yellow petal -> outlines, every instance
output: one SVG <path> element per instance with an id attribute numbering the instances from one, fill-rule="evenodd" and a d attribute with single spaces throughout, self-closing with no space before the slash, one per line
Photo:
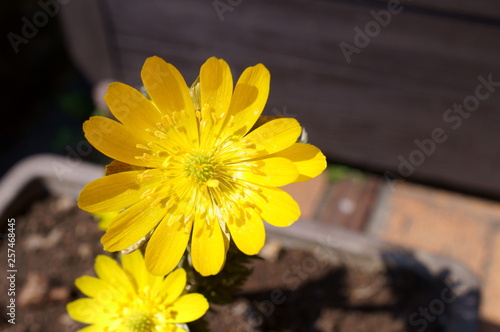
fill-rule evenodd
<path id="1" fill-rule="evenodd" d="M 301 133 L 301 127 L 297 120 L 290 118 L 279 118 L 268 122 L 259 127 L 246 135 L 243 141 L 255 145 L 255 149 L 257 152 L 257 156 L 264 156 L 288 148 L 296 142 Z"/>
<path id="2" fill-rule="evenodd" d="M 223 268 L 226 256 L 226 248 L 225 243 L 226 239 L 223 234 L 219 223 L 216 219 L 210 220 L 210 225 L 206 218 L 198 217 L 194 222 L 194 226 L 192 238 L 191 257 L 194 268 L 203 276 L 215 275 Z"/>
<path id="3" fill-rule="evenodd" d="M 247 134 L 259 117 L 263 110 L 269 94 L 270 80 L 270 74 L 265 65 L 259 64 L 245 70 L 240 77 L 235 87 L 227 118 L 228 122 L 224 132 L 224 136 L 236 135 L 241 137 Z"/>
<path id="4" fill-rule="evenodd" d="M 165 275 L 174 269 L 179 262 L 186 249 L 192 226 L 192 222 L 186 221 L 177 216 L 173 216 L 169 213 L 160 223 L 154 232 L 147 246 L 145 255 L 147 268 L 153 275 Z"/>
<path id="5" fill-rule="evenodd" d="M 100 279 L 104 281 L 110 285 L 112 285 L 121 291 L 124 297 L 128 294 L 126 293 L 135 292 L 135 286 L 127 274 L 118 263 L 113 259 L 107 256 L 103 255 L 98 255 L 95 262 L 94 267 L 97 275 Z"/>
<path id="6" fill-rule="evenodd" d="M 155 130 L 157 129 L 156 124 L 160 122 L 162 115 L 154 105 L 141 93 L 135 89 L 125 84 L 119 83 L 113 83 L 109 85 L 107 93 L 104 98 L 113 115 L 123 124 L 129 127 L 142 131 L 148 128 Z"/>
<path id="7" fill-rule="evenodd" d="M 261 218 L 256 212 L 250 209 L 245 210 L 240 213 L 229 218 L 227 223 L 232 237 L 237 247 L 244 253 L 248 255 L 256 255 L 262 248 L 265 242 L 265 229 Z"/>
<path id="8" fill-rule="evenodd" d="M 132 165 L 147 167 L 156 167 L 161 166 L 161 161 L 154 159 L 147 160 L 135 158 L 143 156 L 145 150 L 137 148 L 138 143 L 146 147 L 151 139 L 147 136 L 146 132 L 141 132 L 134 130 L 106 117 L 94 116 L 84 123 L 83 127 L 86 139 L 98 150 L 109 157 Z"/>
<path id="9" fill-rule="evenodd" d="M 254 125 L 251 129 L 250 132 L 265 124 L 266 123 L 276 119 L 284 118 L 284 116 L 276 115 L 273 116 L 261 115 L 258 119 Z"/>
<path id="10" fill-rule="evenodd" d="M 299 206 L 289 194 L 280 189 L 271 187 L 259 187 L 258 190 L 252 189 L 248 189 L 244 192 L 255 205 L 255 208 L 263 220 L 264 220 L 270 224 L 279 227 L 285 227 L 290 225 L 300 217 L 300 210 Z"/>
<path id="11" fill-rule="evenodd" d="M 232 76 L 228 64 L 223 60 L 212 57 L 205 62 L 201 68 L 200 73 L 200 86 L 201 102 L 200 106 L 203 108 L 209 108 L 215 111 L 217 116 L 227 112 L 231 101 L 233 86 Z"/>
<path id="12" fill-rule="evenodd" d="M 152 199 L 147 198 L 143 198 L 119 214 L 117 218 L 111 223 L 108 229 L 101 239 L 104 249 L 111 252 L 123 250 L 134 244 L 155 228 L 160 221 L 165 215 L 166 211 L 165 207 L 160 203 L 152 204 Z"/>
<path id="13" fill-rule="evenodd" d="M 309 180 L 317 176 L 323 172 L 327 166 L 325 157 L 321 151 L 315 146 L 308 144 L 297 143 L 284 150 L 273 154 L 273 157 L 283 157 L 292 161 L 298 169 L 299 176 L 294 182 L 300 182 Z"/>
<path id="14" fill-rule="evenodd" d="M 114 212 L 94 213 L 94 217 L 98 220 L 98 228 L 104 231 L 108 228 L 112 221 L 116 218 L 120 211 L 112 211 Z"/>
<path id="15" fill-rule="evenodd" d="M 75 284 L 78 289 L 84 294 L 97 300 L 102 304 L 111 301 L 116 290 L 113 285 L 108 284 L 107 282 L 101 279 L 89 276 L 81 276 L 75 280 Z"/>
<path id="16" fill-rule="evenodd" d="M 197 143 L 198 139 L 197 124 L 189 89 L 183 77 L 174 66 L 155 56 L 151 57 L 146 60 L 141 72 L 141 76 L 145 87 L 152 100 L 161 113 L 168 116 L 173 116 L 176 112 L 179 116 L 173 121 L 173 125 L 178 126 L 177 130 L 185 130 L 186 142 L 193 144 Z"/>
<path id="17" fill-rule="evenodd" d="M 152 289 L 159 286 L 162 282 L 163 278 L 159 276 L 154 276 L 149 273 L 146 268 L 144 259 L 141 250 L 136 250 L 131 253 L 126 255 L 121 255 L 121 260 L 123 268 L 133 277 L 139 289 L 142 290 L 148 286 Z"/>
<path id="18" fill-rule="evenodd" d="M 232 174 L 239 179 L 261 185 L 270 186 L 282 186 L 294 182 L 298 175 L 297 167 L 289 160 L 285 158 L 267 158 L 262 160 L 251 161 L 233 164 L 227 168 L 233 171 Z"/>
<path id="19" fill-rule="evenodd" d="M 78 206 L 82 209 L 94 213 L 102 213 L 119 211 L 136 203 L 144 192 L 151 188 L 152 184 L 144 183 L 139 185 L 138 177 L 143 171 L 126 172 L 118 173 L 103 177 L 93 181 L 86 185 L 80 194 L 78 201 Z"/>
<path id="20" fill-rule="evenodd" d="M 66 308 L 68 313 L 72 319 L 80 322 L 88 324 L 92 324 L 97 323 L 102 313 L 105 309 L 100 303 L 93 299 L 87 298 L 81 298 L 67 304 Z"/>
<path id="21" fill-rule="evenodd" d="M 201 317 L 205 314 L 209 307 L 208 301 L 206 299 L 203 295 L 195 293 L 187 294 L 182 296 L 169 307 L 166 309 L 170 311 L 171 317 L 168 321 L 170 323 L 182 323 L 191 322 Z"/>
<path id="22" fill-rule="evenodd" d="M 173 271 L 169 274 L 163 280 L 162 284 L 159 286 L 160 288 L 158 295 L 164 298 L 162 304 L 168 305 L 175 301 L 183 292 L 185 288 L 186 284 L 186 274 L 185 270 L 180 268 Z"/>
<path id="23" fill-rule="evenodd" d="M 194 81 L 189 90 L 191 98 L 193 102 L 194 110 L 200 110 L 201 108 L 201 102 L 200 83 L 200 79 L 199 75 L 195 81 Z"/>

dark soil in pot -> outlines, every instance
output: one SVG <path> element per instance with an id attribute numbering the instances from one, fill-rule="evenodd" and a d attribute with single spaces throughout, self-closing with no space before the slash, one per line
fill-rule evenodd
<path id="1" fill-rule="evenodd" d="M 351 264 L 332 263 L 301 249 L 284 248 L 280 242 L 271 239 L 263 252 L 266 259 L 253 261 L 254 272 L 248 280 L 240 293 L 236 294 L 234 303 L 227 305 L 214 305 L 206 317 L 213 331 L 337 331 L 341 332 L 370 331 L 417 331 L 423 327 L 421 309 L 427 310 L 430 302 L 438 297 L 446 286 L 443 282 L 445 276 L 436 281 L 425 280 L 408 271 L 393 269 L 373 272 Z M 16 325 L 9 324 L 4 310 L 0 323 L 0 330 L 9 332 L 75 331 L 84 326 L 71 320 L 65 310 L 66 303 L 82 296 L 74 285 L 74 279 L 85 274 L 94 275 L 93 267 L 95 255 L 103 253 L 99 240 L 102 233 L 91 216 L 77 208 L 73 200 L 62 197 L 48 197 L 33 204 L 26 213 L 16 217 L 16 297 Z M 443 331 L 447 315 L 445 306 L 444 312 L 432 321 L 425 319 L 426 331 L 431 332 Z M 7 242 L 4 238 L 1 247 L 2 258 L 0 268 L 6 272 Z M 0 306 L 6 308 L 8 298 L 2 294 Z M 414 327 L 410 323 L 409 317 L 413 317 Z"/>

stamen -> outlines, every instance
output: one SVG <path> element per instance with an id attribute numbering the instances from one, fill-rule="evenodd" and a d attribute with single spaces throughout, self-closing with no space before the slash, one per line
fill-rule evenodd
<path id="1" fill-rule="evenodd" d="M 167 123 L 171 128 L 174 124 L 170 116 L 168 115 L 164 115 L 163 118 Z"/>
<path id="2" fill-rule="evenodd" d="M 166 140 L 168 138 L 167 134 L 161 131 L 155 131 L 154 134 L 156 137 L 161 139 Z"/>
<path id="3" fill-rule="evenodd" d="M 141 156 L 135 156 L 135 159 L 141 160 L 145 162 L 148 162 L 146 161 L 151 160 L 155 158 L 152 155 L 145 153 Z"/>
<path id="4" fill-rule="evenodd" d="M 161 131 L 164 132 L 166 132 L 167 131 L 163 125 L 162 123 L 156 123 L 157 128 Z"/>
<path id="5" fill-rule="evenodd" d="M 211 179 L 206 182 L 206 183 L 208 187 L 215 188 L 219 186 L 219 181 L 216 179 Z"/>

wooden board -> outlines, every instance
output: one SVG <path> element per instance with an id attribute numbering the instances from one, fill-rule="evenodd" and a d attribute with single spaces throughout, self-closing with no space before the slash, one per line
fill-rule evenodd
<path id="1" fill-rule="evenodd" d="M 364 31 L 366 25 L 376 27 L 374 13 L 388 8 L 377 2 L 256 0 L 242 2 L 220 16 L 214 8 L 214 2 L 197 0 L 174 1 L 154 0 L 147 1 L 101 0 L 107 4 L 98 18 L 89 18 L 89 25 L 94 20 L 106 20 L 108 28 L 102 30 L 108 41 L 102 54 L 113 55 L 110 64 L 114 78 L 135 85 L 140 84 L 139 70 L 147 56 L 159 55 L 179 68 L 189 83 L 195 79 L 200 66 L 206 58 L 213 55 L 226 59 L 238 74 L 246 67 L 262 61 L 272 72 L 271 94 L 266 111 L 269 115 L 278 112 L 294 116 L 307 128 L 312 143 L 320 146 L 331 160 L 382 173 L 389 172 L 406 180 L 418 181 L 500 198 L 500 86 L 479 104 L 478 108 L 454 130 L 458 122 L 444 119 L 447 110 L 475 93 L 479 76 L 486 78 L 490 75 L 495 82 L 500 82 L 500 26 L 494 14 L 485 19 L 480 18 L 499 6 L 499 2 L 482 0 L 474 11 L 463 1 L 453 9 L 450 0 L 434 8 L 426 1 L 418 5 L 433 9 L 428 13 L 410 8 L 418 2 L 405 5 L 402 12 L 392 14 L 389 23 L 372 33 L 369 44 L 352 54 L 349 64 L 339 45 L 344 42 L 354 46 L 355 26 Z M 398 171 L 400 155 L 405 159 L 421 156 L 414 140 L 428 140 L 436 128 L 441 128 L 447 137 L 445 142 L 436 144 L 435 152 L 425 157 L 412 173 Z M 79 30 L 83 36 L 87 33 L 81 26 L 75 27 L 67 20 L 68 30 Z M 94 73 L 90 78 L 94 82 L 107 77 Z M 468 15 L 444 15 L 451 9 Z M 82 68 L 90 68 L 93 64 L 90 60 Z M 63 8 L 69 13 L 72 2 Z M 78 42 L 72 46 L 78 54 Z M 101 47 L 96 45 L 97 55 Z"/>
<path id="2" fill-rule="evenodd" d="M 477 0 L 473 1 L 463 0 L 442 0 L 438 1 L 432 0 L 404 0 L 400 2 L 406 7 L 408 11 L 420 12 L 426 15 L 433 15 L 446 16 L 449 18 L 456 18 L 461 20 L 484 21 L 494 22 L 500 18 L 500 2 L 493 0 Z M 388 0 L 360 0 L 359 3 L 368 4 L 366 3 L 377 1 L 385 4 L 389 2 Z M 345 0 L 353 3 L 357 1 Z"/>

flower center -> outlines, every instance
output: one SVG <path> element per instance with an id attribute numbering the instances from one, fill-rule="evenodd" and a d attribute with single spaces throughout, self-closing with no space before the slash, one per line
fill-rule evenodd
<path id="1" fill-rule="evenodd" d="M 215 172 L 215 164 L 212 159 L 206 156 L 199 154 L 194 154 L 189 156 L 185 164 L 185 170 L 187 174 L 192 176 L 199 182 L 206 182 L 212 178 Z"/>
<path id="2" fill-rule="evenodd" d="M 147 315 L 143 313 L 140 313 L 135 315 L 127 317 L 126 325 L 128 329 L 129 332 L 152 332 L 155 325 L 153 321 Z"/>

